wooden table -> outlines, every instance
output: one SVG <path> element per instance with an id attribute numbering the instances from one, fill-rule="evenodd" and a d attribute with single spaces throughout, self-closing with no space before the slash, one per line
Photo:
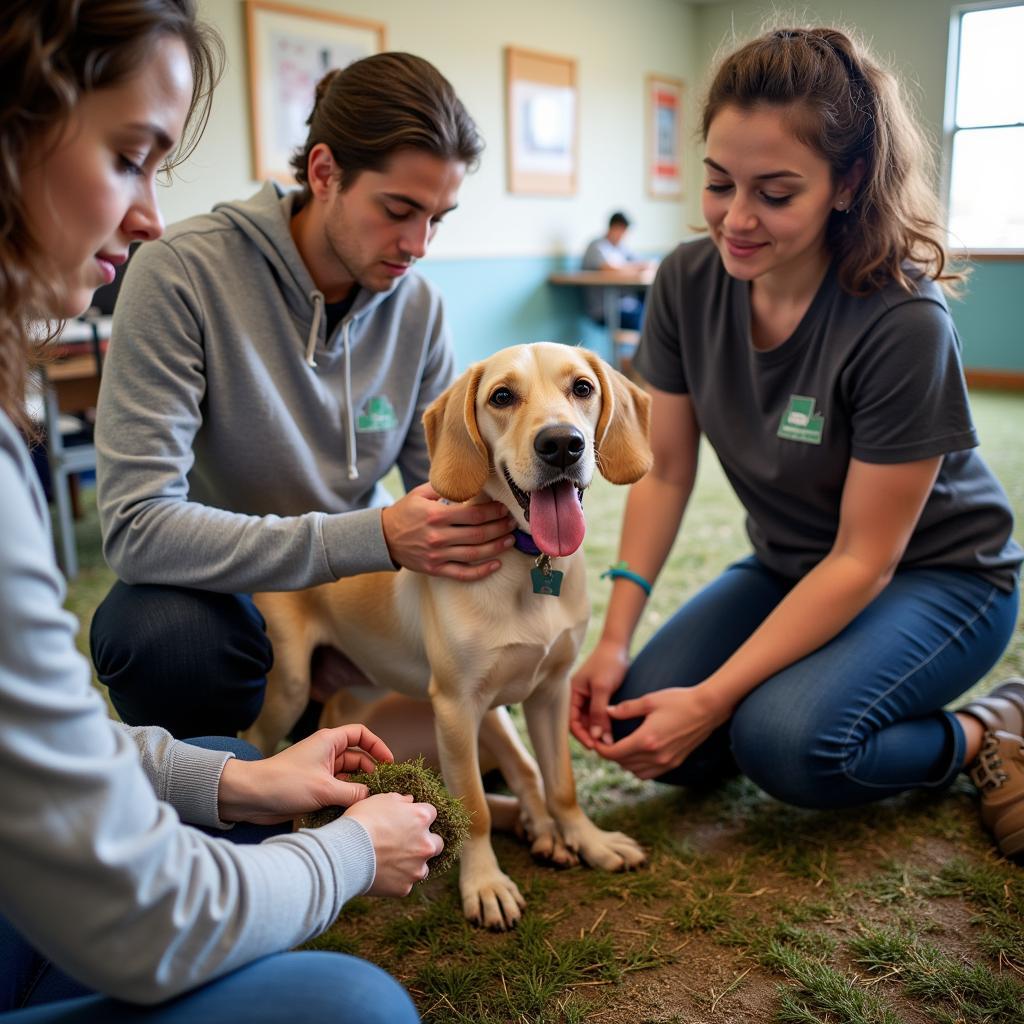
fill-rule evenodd
<path id="1" fill-rule="evenodd" d="M 609 336 L 614 366 L 622 370 L 620 351 L 625 348 L 634 348 L 639 339 L 638 332 L 625 332 L 621 330 L 620 311 L 620 299 L 624 289 L 647 289 L 653 283 L 657 267 L 648 266 L 639 270 L 626 267 L 620 270 L 582 270 L 553 273 L 548 278 L 549 283 L 556 286 L 599 287 L 603 288 L 604 319 Z"/>

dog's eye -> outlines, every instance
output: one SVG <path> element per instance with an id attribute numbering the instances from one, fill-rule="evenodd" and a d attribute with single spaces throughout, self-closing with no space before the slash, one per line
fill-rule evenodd
<path id="1" fill-rule="evenodd" d="M 491 405 L 501 408 L 511 405 L 515 397 L 509 388 L 501 387 L 494 391 L 489 400 Z"/>
<path id="2" fill-rule="evenodd" d="M 575 381 L 573 388 L 573 394 L 579 398 L 585 398 L 590 397 L 594 389 L 592 384 L 587 380 L 582 378 Z"/>

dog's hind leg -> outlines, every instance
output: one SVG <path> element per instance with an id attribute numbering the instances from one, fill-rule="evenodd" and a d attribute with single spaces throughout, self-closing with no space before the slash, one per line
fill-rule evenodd
<path id="1" fill-rule="evenodd" d="M 530 736 L 539 762 L 549 809 L 567 846 L 591 866 L 611 871 L 616 871 L 638 867 L 646 860 L 644 851 L 632 838 L 620 832 L 608 832 L 597 827 L 584 813 L 578 804 L 569 751 L 569 711 L 570 689 L 567 666 L 557 670 L 524 701 L 524 711 Z"/>
<path id="2" fill-rule="evenodd" d="M 274 653 L 274 664 L 268 676 L 264 702 L 256 721 L 240 736 L 252 743 L 267 756 L 274 754 L 278 746 L 298 720 L 306 705 L 310 688 L 310 661 L 313 645 L 305 630 L 299 627 L 293 636 L 271 637 Z"/>
<path id="3" fill-rule="evenodd" d="M 579 859 L 559 841 L 558 828 L 548 809 L 540 769 L 523 742 L 506 708 L 498 707 L 487 712 L 481 724 L 480 739 L 481 757 L 483 761 L 492 760 L 501 771 L 509 787 L 519 800 L 519 820 L 530 842 L 533 855 L 563 866 L 573 866 Z"/>

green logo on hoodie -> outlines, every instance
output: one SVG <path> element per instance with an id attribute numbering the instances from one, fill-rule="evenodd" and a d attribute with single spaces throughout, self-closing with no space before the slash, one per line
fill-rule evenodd
<path id="1" fill-rule="evenodd" d="M 370 397 L 357 418 L 357 431 L 361 433 L 386 431 L 397 427 L 397 419 L 392 405 L 385 395 Z"/>

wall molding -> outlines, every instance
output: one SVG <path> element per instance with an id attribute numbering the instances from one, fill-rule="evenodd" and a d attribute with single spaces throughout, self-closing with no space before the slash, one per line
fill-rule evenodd
<path id="1" fill-rule="evenodd" d="M 1005 391 L 1024 391 L 1024 371 L 1008 371 L 967 368 L 964 373 L 969 388 Z"/>

